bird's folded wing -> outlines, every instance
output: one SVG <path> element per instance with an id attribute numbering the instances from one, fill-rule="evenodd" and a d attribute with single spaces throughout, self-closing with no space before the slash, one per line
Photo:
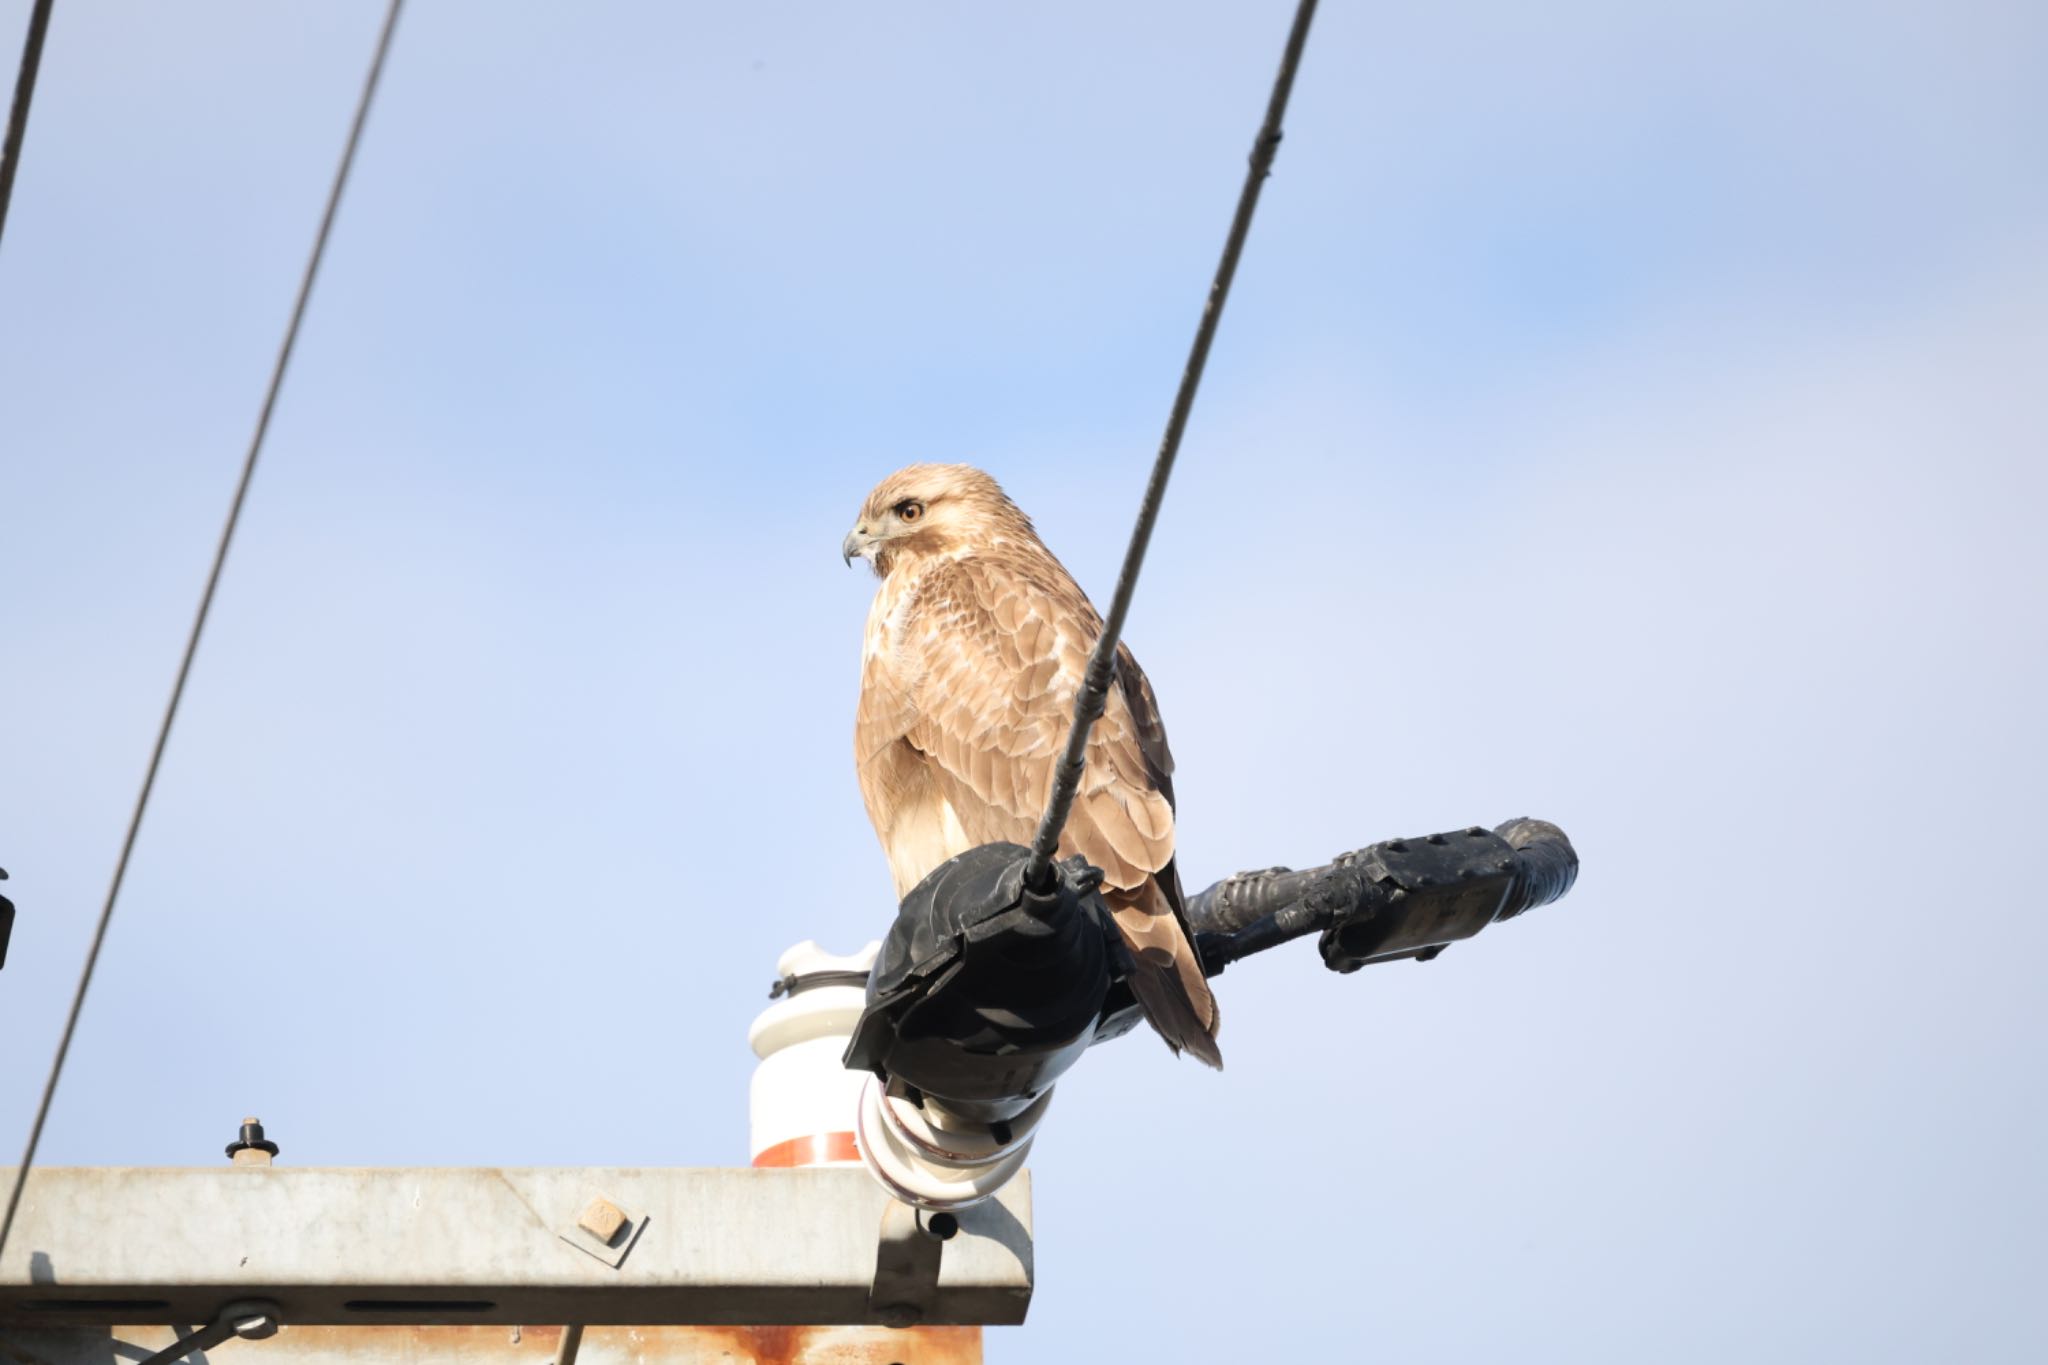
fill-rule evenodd
<path id="1" fill-rule="evenodd" d="M 970 838 L 1029 842 L 1044 807 L 1100 620 L 1072 581 L 1036 566 L 983 555 L 934 566 L 922 574 L 901 642 L 899 667 L 914 680 L 916 717 L 904 737 L 930 760 Z M 1174 853 L 1173 808 L 1165 789 L 1172 763 L 1151 706 L 1152 735 L 1144 733 L 1121 686 L 1113 686 L 1087 746 L 1087 766 L 1061 845 L 1103 870 L 1109 886 L 1136 887 L 1169 863 Z M 1119 683 L 1133 678 L 1147 704 L 1150 690 L 1125 652 L 1119 660 Z"/>

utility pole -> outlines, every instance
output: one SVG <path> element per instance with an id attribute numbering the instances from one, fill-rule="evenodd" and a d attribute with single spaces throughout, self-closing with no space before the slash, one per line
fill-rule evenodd
<path id="1" fill-rule="evenodd" d="M 1020 1169 L 1059 1075 L 1139 1022 L 1095 872 L 1070 859 L 1044 893 L 1023 881 L 1028 848 L 989 844 L 948 861 L 905 897 L 887 939 L 844 958 L 803 942 L 782 955 L 768 1005 L 748 1032 L 759 1062 L 750 1093 L 750 1168 L 292 1168 L 258 1118 L 245 1118 L 223 1164 L 200 1168 L 34 1168 L 0 1267 L 0 1356 L 25 1365 L 461 1365 L 486 1359 L 518 1365 L 742 1365 L 979 1365 L 982 1326 L 1022 1324 L 1035 1282 L 1029 1174 Z M 1242 873 L 1188 899 L 1207 972 L 1311 934 L 1331 970 L 1436 958 L 1447 947 L 1567 893 L 1578 861 L 1562 830 L 1543 821 L 1519 820 L 1370 845 L 1313 870 Z"/>
<path id="2" fill-rule="evenodd" d="M 864 1077 L 842 1065 L 878 943 L 842 959 L 807 942 L 782 955 L 770 1002 L 748 1033 L 759 1062 L 750 1090 L 750 1169 L 290 1168 L 258 1117 L 245 1118 L 222 1166 L 199 1168 L 36 1168 L 0 1276 L 0 1358 L 37 1365 L 469 1365 L 691 1365 L 981 1365 L 983 1324 L 1021 1324 L 1033 1290 L 1029 1178 L 975 1209 L 935 1217 L 894 1200 L 864 1170 L 851 1131 Z"/>

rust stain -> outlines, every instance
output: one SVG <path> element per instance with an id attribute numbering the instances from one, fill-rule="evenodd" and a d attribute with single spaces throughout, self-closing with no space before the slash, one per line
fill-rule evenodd
<path id="1" fill-rule="evenodd" d="M 982 1328 L 969 1326 L 933 1326 L 898 1330 L 862 1326 L 746 1327 L 694 1326 L 594 1326 L 586 1328 L 576 1365 L 982 1365 Z M 557 1360 L 565 1329 L 559 1325 L 525 1325 L 514 1330 L 498 1324 L 434 1326 L 378 1325 L 323 1326 L 286 1324 L 262 1349 L 279 1365 L 550 1365 Z M 172 1339 L 166 1328 L 113 1328 L 113 1339 L 156 1347 Z M 0 1365 L 43 1365 L 16 1346 L 0 1349 Z"/>
<path id="2" fill-rule="evenodd" d="M 709 1365 L 864 1365 L 982 1365 L 981 1329 L 977 1327 L 924 1327 L 901 1330 L 860 1326 L 764 1327 L 700 1327 L 670 1330 L 689 1332 L 698 1344 L 700 1355 L 671 1358 Z"/>

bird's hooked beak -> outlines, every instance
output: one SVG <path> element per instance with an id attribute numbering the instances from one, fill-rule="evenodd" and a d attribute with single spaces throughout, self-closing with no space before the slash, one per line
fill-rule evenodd
<path id="1" fill-rule="evenodd" d="M 864 526 L 856 526 L 845 538 L 842 543 L 843 560 L 849 568 L 856 558 L 870 558 L 873 550 L 880 538 L 874 535 Z"/>

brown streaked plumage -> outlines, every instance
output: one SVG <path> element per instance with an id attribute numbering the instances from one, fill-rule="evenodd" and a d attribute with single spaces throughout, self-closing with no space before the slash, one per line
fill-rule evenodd
<path id="1" fill-rule="evenodd" d="M 882 581 L 867 620 L 855 741 L 860 786 L 901 897 L 942 861 L 985 842 L 1031 843 L 1101 621 L 1088 599 L 992 477 L 966 465 L 914 465 L 889 476 L 871 492 L 842 548 L 846 558 L 867 557 Z M 1085 775 L 1059 845 L 1060 856 L 1078 853 L 1104 871 L 1103 895 L 1137 964 L 1132 987 L 1152 1023 L 1171 1045 L 1219 1068 L 1218 1011 L 1188 934 L 1175 862 L 1172 759 L 1151 687 L 1127 647 L 1119 645 L 1115 683 L 1087 746 Z"/>

